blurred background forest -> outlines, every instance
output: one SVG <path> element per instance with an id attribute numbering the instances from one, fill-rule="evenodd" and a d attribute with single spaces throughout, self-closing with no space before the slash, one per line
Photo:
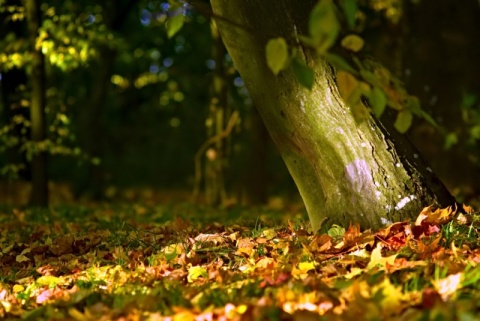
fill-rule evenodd
<path id="1" fill-rule="evenodd" d="M 208 1 L 113 0 L 41 1 L 37 24 L 28 21 L 28 7 L 37 1 L 0 0 L 0 204 L 23 205 L 29 203 L 33 176 L 49 182 L 51 203 L 91 200 L 139 201 L 152 202 L 188 200 L 192 197 L 199 202 L 215 205 L 266 203 L 271 196 L 280 196 L 287 202 L 298 199 L 295 186 L 257 114 L 246 89 L 224 47 L 213 23 Z M 420 99 L 424 109 L 441 125 L 436 129 L 424 120 L 417 119 L 408 134 L 445 184 L 460 201 L 469 201 L 480 193 L 480 4 L 477 0 L 359 0 L 358 32 L 366 41 L 364 54 L 374 57 L 405 83 L 406 89 Z M 31 119 L 36 97 L 40 97 L 40 106 L 47 116 L 40 123 Z M 49 161 L 40 166 L 30 166 L 43 157 Z M 35 77 L 35 70 L 44 70 L 43 78 Z M 182 17 L 174 27 L 168 25 L 178 16 Z"/>

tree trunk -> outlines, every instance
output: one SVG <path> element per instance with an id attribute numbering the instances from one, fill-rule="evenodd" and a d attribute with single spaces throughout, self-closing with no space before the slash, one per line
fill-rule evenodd
<path id="1" fill-rule="evenodd" d="M 37 37 L 41 22 L 40 2 L 33 0 L 25 0 L 25 11 L 28 25 L 30 45 L 32 53 L 31 90 L 30 116 L 31 126 L 31 139 L 34 144 L 34 148 L 39 150 L 33 152 L 31 163 L 32 185 L 31 204 L 38 206 L 48 206 L 48 177 L 47 156 L 46 151 L 39 148 L 38 144 L 46 139 L 45 116 L 46 99 L 45 68 L 44 56 L 40 48 L 37 47 Z"/>
<path id="2" fill-rule="evenodd" d="M 308 16 L 317 0 L 211 0 L 214 14 L 221 17 L 217 22 L 223 40 L 253 99 L 297 186 L 306 206 L 313 230 L 317 230 L 325 220 L 327 225 L 334 223 L 345 225 L 355 222 L 366 228 L 377 228 L 388 223 L 412 218 L 425 206 L 432 204 L 444 206 L 453 204 L 454 200 L 445 188 L 422 161 L 405 137 L 395 132 L 390 125 L 384 127 L 371 117 L 361 124 L 357 124 L 338 92 L 334 71 L 326 62 L 317 57 L 306 48 L 300 48 L 308 65 L 315 71 L 315 83 L 312 90 L 305 89 L 299 84 L 291 70 L 287 70 L 276 76 L 267 68 L 264 49 L 268 39 L 281 36 L 291 40 L 292 35 L 307 34 Z"/>
<path id="3" fill-rule="evenodd" d="M 98 61 L 92 65 L 92 85 L 90 89 L 90 98 L 88 103 L 85 107 L 81 116 L 82 140 L 83 149 L 89 157 L 95 158 L 102 160 L 103 158 L 105 145 L 104 120 L 105 109 L 107 102 L 107 97 L 110 86 L 110 80 L 112 73 L 116 52 L 106 46 L 101 46 L 98 50 Z M 104 197 L 105 179 L 104 165 L 100 161 L 100 164 L 89 164 L 88 171 L 88 182 L 86 183 L 91 196 L 94 200 L 100 200 Z"/>

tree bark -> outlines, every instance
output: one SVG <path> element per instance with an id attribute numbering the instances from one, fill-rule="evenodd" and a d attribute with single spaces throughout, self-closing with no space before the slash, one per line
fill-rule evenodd
<path id="1" fill-rule="evenodd" d="M 267 68 L 264 49 L 268 40 L 274 37 L 282 37 L 289 39 L 300 34 L 307 34 L 308 16 L 317 0 L 211 0 L 214 14 L 224 18 L 216 20 L 225 44 L 251 95 L 303 198 L 313 229 L 317 230 L 327 219 L 326 226 L 334 223 L 344 225 L 357 223 L 366 228 L 377 228 L 388 223 L 412 218 L 425 206 L 432 204 L 444 206 L 453 204 L 454 200 L 445 188 L 423 162 L 405 136 L 397 134 L 388 123 L 384 126 L 370 117 L 363 123 L 357 125 L 348 107 L 339 95 L 335 79 L 335 72 L 328 64 L 305 48 L 300 47 L 300 51 L 307 63 L 315 72 L 315 83 L 312 90 L 305 89 L 299 84 L 291 70 L 286 70 L 276 76 Z"/>
<path id="2" fill-rule="evenodd" d="M 38 144 L 46 139 L 45 114 L 46 101 L 45 66 L 45 61 L 44 56 L 37 44 L 37 37 L 41 22 L 40 2 L 36 0 L 25 0 L 25 7 L 26 18 L 28 26 L 30 46 L 32 51 L 31 92 L 30 114 L 31 128 L 31 139 L 36 150 L 32 154 L 31 167 L 32 183 L 31 204 L 37 206 L 48 206 L 48 178 L 47 155 L 46 151 L 39 147 Z"/>

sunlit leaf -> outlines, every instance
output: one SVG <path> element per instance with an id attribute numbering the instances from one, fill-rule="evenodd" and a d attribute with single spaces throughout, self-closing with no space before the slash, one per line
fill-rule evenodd
<path id="1" fill-rule="evenodd" d="M 286 42 L 284 38 L 278 37 L 280 38 L 270 39 L 266 46 L 266 54 L 267 64 L 271 71 L 276 75 L 282 70 L 286 67 L 288 59 L 289 54 L 288 53 L 288 47 Z"/>
<path id="2" fill-rule="evenodd" d="M 291 274 L 292 272 L 292 276 L 297 279 L 303 279 L 306 277 L 307 277 L 308 272 L 312 270 L 315 270 L 315 266 L 314 262 L 309 261 L 307 262 L 302 262 L 298 264 L 298 266 L 293 268 Z"/>
<path id="3" fill-rule="evenodd" d="M 36 282 L 37 283 L 41 285 L 48 286 L 52 286 L 57 284 L 60 283 L 60 278 L 54 276 L 44 275 L 46 276 L 42 276 L 37 279 Z"/>
<path id="4" fill-rule="evenodd" d="M 373 289 L 373 292 L 381 291 L 381 296 L 373 296 L 381 299 L 378 303 L 384 311 L 396 311 L 394 312 L 400 311 L 403 307 L 401 304 L 406 298 L 402 290 L 402 287 L 397 285 L 397 286 L 393 285 L 388 278 L 385 278 L 382 283 L 381 283 Z"/>
<path id="5" fill-rule="evenodd" d="M 446 301 L 450 297 L 456 293 L 459 288 L 461 288 L 461 283 L 463 279 L 463 273 L 458 273 L 450 275 L 448 277 L 438 280 L 436 280 L 432 281 L 433 284 L 438 293 L 441 295 L 442 299 Z"/>
<path id="6" fill-rule="evenodd" d="M 335 14 L 335 7 L 332 0 L 320 0 L 315 6 L 310 14 L 309 23 L 309 33 L 315 45 L 317 52 L 323 53 L 334 44 L 338 35 L 340 29 L 340 25 Z"/>
<path id="7" fill-rule="evenodd" d="M 265 229 L 262 233 L 268 241 L 269 240 L 270 240 L 276 237 L 276 234 L 275 229 L 271 228 L 272 229 Z"/>
<path id="8" fill-rule="evenodd" d="M 16 293 L 24 291 L 25 288 L 22 285 L 16 284 L 13 287 L 13 292 Z"/>
<path id="9" fill-rule="evenodd" d="M 379 243 L 375 249 L 372 252 L 370 261 L 367 266 L 367 269 L 371 269 L 377 266 L 384 268 L 387 264 L 394 265 L 397 254 L 386 257 L 382 257 L 381 250 L 382 252 L 382 247 L 380 243 Z"/>
<path id="10" fill-rule="evenodd" d="M 397 115 L 396 122 L 395 120 L 394 127 L 401 133 L 405 133 L 410 127 L 412 123 L 413 116 L 411 112 L 408 110 L 401 110 Z"/>
<path id="11" fill-rule="evenodd" d="M 314 82 L 315 78 L 314 71 L 309 67 L 301 60 L 297 58 L 294 58 L 291 65 L 295 75 L 300 84 L 305 87 L 309 89 L 312 89 Z"/>
<path id="12" fill-rule="evenodd" d="M 193 266 L 189 268 L 187 279 L 188 277 L 188 282 L 192 282 L 196 280 L 201 277 L 205 277 L 204 278 L 208 276 L 207 270 L 203 267 L 199 266 Z"/>
<path id="13" fill-rule="evenodd" d="M 170 11 L 170 16 L 167 18 L 166 25 L 167 34 L 168 38 L 172 38 L 183 26 L 184 22 L 183 8 L 177 8 L 175 9 Z"/>
<path id="14" fill-rule="evenodd" d="M 298 269 L 305 272 L 316 269 L 315 268 L 315 266 L 313 262 L 302 262 L 298 264 Z"/>

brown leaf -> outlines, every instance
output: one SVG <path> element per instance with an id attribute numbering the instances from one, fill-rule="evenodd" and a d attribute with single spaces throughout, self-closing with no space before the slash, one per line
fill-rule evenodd
<path id="1" fill-rule="evenodd" d="M 322 253 L 326 251 L 331 249 L 333 245 L 332 243 L 332 239 L 329 235 L 325 234 L 321 234 L 323 235 L 315 235 L 309 245 L 309 250 L 312 252 L 318 253 Z"/>
<path id="2" fill-rule="evenodd" d="M 71 253 L 73 249 L 72 246 L 74 241 L 74 237 L 71 235 L 66 235 L 64 236 L 60 236 L 53 240 L 51 245 L 50 245 L 49 249 L 54 255 L 59 256 L 64 254 Z"/>

